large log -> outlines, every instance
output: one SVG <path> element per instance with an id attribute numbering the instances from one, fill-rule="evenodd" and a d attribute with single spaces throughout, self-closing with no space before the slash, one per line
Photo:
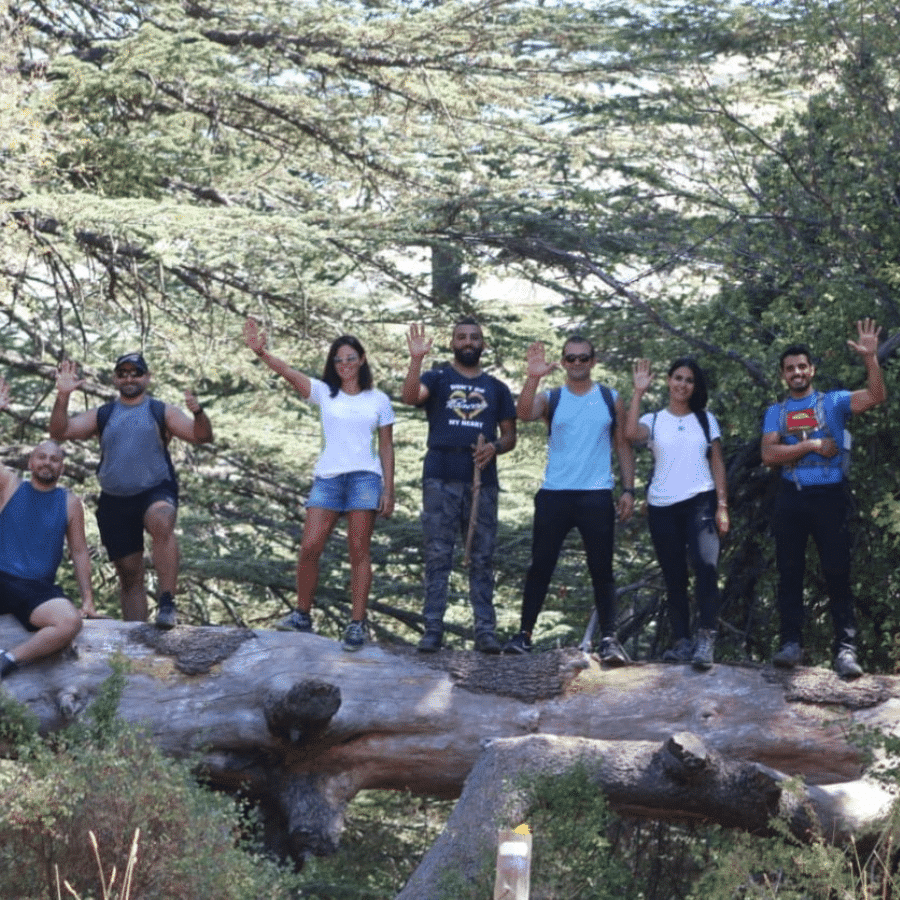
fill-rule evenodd
<path id="1" fill-rule="evenodd" d="M 883 813 L 888 794 L 863 782 L 864 754 L 848 737 L 856 724 L 894 731 L 900 724 L 900 678 L 870 675 L 848 684 L 822 668 L 783 672 L 759 665 L 718 665 L 704 674 L 685 666 L 647 663 L 605 670 L 595 657 L 574 649 L 511 657 L 447 651 L 422 656 L 408 646 L 368 645 L 358 653 L 343 652 L 337 642 L 316 635 L 206 627 L 160 631 L 151 625 L 89 620 L 71 650 L 20 671 L 4 682 L 5 690 L 36 713 L 45 733 L 61 728 L 80 715 L 110 671 L 113 656 L 128 661 L 129 672 L 119 711 L 122 719 L 141 724 L 165 753 L 197 756 L 213 784 L 254 796 L 266 811 L 273 843 L 294 856 L 335 850 L 346 804 L 362 788 L 388 788 L 455 798 L 486 749 L 501 739 L 543 735 L 586 739 L 604 758 L 626 760 L 628 775 L 608 784 L 613 807 L 633 814 L 702 817 L 728 824 L 750 824 L 739 796 L 722 791 L 710 777 L 703 792 L 677 790 L 677 776 L 669 773 L 670 790 L 649 779 L 662 748 L 686 747 L 697 758 L 721 759 L 705 771 L 748 765 L 770 808 L 785 776 L 801 776 L 815 793 L 815 810 L 836 836 L 872 826 Z M 14 619 L 0 616 L 0 647 L 14 645 L 23 635 Z"/>

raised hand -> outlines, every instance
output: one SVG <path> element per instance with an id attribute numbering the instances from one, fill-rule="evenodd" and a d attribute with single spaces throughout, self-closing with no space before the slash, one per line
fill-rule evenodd
<path id="1" fill-rule="evenodd" d="M 543 342 L 534 342 L 528 348 L 526 353 L 527 371 L 526 369 L 527 376 L 540 379 L 559 367 L 558 363 L 547 363 L 545 353 L 545 346 Z"/>
<path id="2" fill-rule="evenodd" d="M 849 347 L 862 356 L 875 355 L 877 352 L 881 327 L 877 326 L 874 319 L 867 318 L 856 322 L 856 326 L 858 334 L 858 341 L 848 339 L 847 343 Z"/>
<path id="3" fill-rule="evenodd" d="M 421 359 L 430 351 L 433 341 L 431 338 L 426 338 L 424 325 L 420 325 L 412 324 L 406 337 L 409 350 L 410 356 L 414 358 Z"/>
<path id="4" fill-rule="evenodd" d="M 192 392 L 187 389 L 184 393 L 185 405 L 192 414 L 198 413 L 202 408 L 197 396 Z"/>
<path id="5" fill-rule="evenodd" d="M 642 394 L 649 388 L 652 382 L 651 366 L 649 359 L 639 359 L 634 362 L 633 369 L 633 385 L 636 392 Z"/>
<path id="6" fill-rule="evenodd" d="M 253 319 L 248 317 L 243 327 L 243 337 L 246 344 L 254 353 L 258 354 L 265 350 L 266 346 L 266 333 L 260 329 L 258 323 Z"/>
<path id="7" fill-rule="evenodd" d="M 59 393 L 69 394 L 81 387 L 85 384 L 85 380 L 78 377 L 77 366 L 74 361 L 68 360 L 64 360 L 58 365 L 56 376 L 56 385 Z"/>

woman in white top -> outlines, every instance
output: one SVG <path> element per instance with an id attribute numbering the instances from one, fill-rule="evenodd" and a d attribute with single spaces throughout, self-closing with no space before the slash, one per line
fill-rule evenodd
<path id="1" fill-rule="evenodd" d="M 653 474 L 648 490 L 648 522 L 654 546 L 664 577 L 674 645 L 662 658 L 675 661 L 691 661 L 697 669 L 712 667 L 719 608 L 717 565 L 721 535 L 727 533 L 729 526 L 725 470 L 721 448 L 721 434 L 716 418 L 705 410 L 708 394 L 704 373 L 694 359 L 680 358 L 669 367 L 667 380 L 669 399 L 667 407 L 639 418 L 642 397 L 652 383 L 649 359 L 635 361 L 633 375 L 634 390 L 624 431 L 628 440 L 649 444 L 654 460 Z M 699 627 L 694 641 L 690 636 L 690 614 L 688 596 L 688 564 L 694 569 Z"/>
<path id="2" fill-rule="evenodd" d="M 314 468 L 314 481 L 306 505 L 306 518 L 297 564 L 297 608 L 277 626 L 283 630 L 312 631 L 311 609 L 319 575 L 319 561 L 326 542 L 341 514 L 347 515 L 348 554 L 350 559 L 352 612 L 341 646 L 347 650 L 359 650 L 365 642 L 364 622 L 372 576 L 370 544 L 376 516 L 390 517 L 394 507 L 394 456 L 392 434 L 394 416 L 388 396 L 373 387 L 372 375 L 361 343 L 352 335 L 343 335 L 331 343 L 321 380 L 311 378 L 266 351 L 266 336 L 250 318 L 244 325 L 245 344 L 270 368 L 282 377 L 302 396 L 320 407 L 325 446 Z M 377 432 L 377 454 L 373 449 L 373 437 Z"/>

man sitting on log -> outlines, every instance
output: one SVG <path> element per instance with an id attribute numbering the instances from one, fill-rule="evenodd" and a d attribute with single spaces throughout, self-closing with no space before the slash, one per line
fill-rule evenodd
<path id="1" fill-rule="evenodd" d="M 0 678 L 4 678 L 26 663 L 51 655 L 67 646 L 82 628 L 82 616 L 94 617 L 95 613 L 90 575 L 90 561 L 84 526 L 84 510 L 80 500 L 57 483 L 63 471 L 63 451 L 55 441 L 46 441 L 34 448 L 27 461 L 31 479 L 25 482 L 6 467 L 0 467 L 0 614 L 13 614 L 32 635 L 22 643 L 9 650 L 0 650 Z M 81 614 L 54 581 L 62 556 L 64 539 L 67 543 L 82 600 Z M 8 404 L 8 387 L 0 378 L 0 409 Z"/>

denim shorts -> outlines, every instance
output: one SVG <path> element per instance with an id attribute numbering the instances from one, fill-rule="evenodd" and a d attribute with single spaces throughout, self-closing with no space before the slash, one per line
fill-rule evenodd
<path id="1" fill-rule="evenodd" d="M 306 506 L 341 512 L 353 510 L 375 510 L 379 508 L 383 480 L 379 474 L 369 471 L 355 471 L 327 478 L 315 477 Z"/>

